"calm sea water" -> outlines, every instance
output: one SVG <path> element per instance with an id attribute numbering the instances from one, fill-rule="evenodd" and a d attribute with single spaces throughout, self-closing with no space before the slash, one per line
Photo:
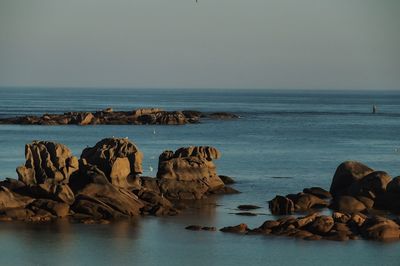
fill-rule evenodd
<path id="1" fill-rule="evenodd" d="M 144 162 L 145 175 L 156 175 L 149 170 L 151 165 L 156 170 L 159 155 L 162 151 L 189 145 L 211 145 L 217 147 L 224 155 L 216 162 L 219 173 L 235 177 L 238 182 L 236 186 L 243 194 L 219 197 L 203 203 L 201 207 L 191 208 L 177 217 L 147 217 L 105 225 L 85 225 L 60 222 L 49 225 L 29 225 L 17 223 L 0 223 L 0 265 L 289 265 L 398 265 L 400 258 L 400 243 L 385 244 L 365 241 L 353 241 L 341 243 L 323 241 L 313 242 L 274 237 L 229 235 L 218 232 L 192 232 L 184 229 L 189 223 L 220 227 L 244 222 L 253 227 L 258 226 L 265 220 L 273 218 L 267 209 L 267 201 L 277 194 L 295 193 L 309 186 L 329 187 L 332 176 L 338 164 L 349 159 L 361 161 L 376 169 L 384 170 L 393 176 L 400 175 L 400 92 L 267 91 L 255 90 L 192 90 L 60 89 L 12 89 L 2 88 L 0 92 L 0 116 L 5 117 L 26 114 L 56 113 L 81 110 L 97 110 L 112 106 L 116 110 L 130 110 L 143 107 L 159 107 L 169 110 L 193 109 L 203 111 L 230 111 L 240 115 L 241 119 L 228 121 L 205 120 L 200 124 L 180 126 L 38 126 L 0 125 L 0 178 L 16 177 L 15 168 L 24 162 L 24 145 L 36 139 L 57 141 L 66 144 L 78 157 L 87 144 L 91 146 L 104 137 L 127 137 L 136 143 L 145 155 Z M 254 217 L 243 217 L 232 214 L 238 204 L 254 204 L 262 206 L 261 215 Z M 378 106 L 378 114 L 371 114 L 373 103 Z"/>

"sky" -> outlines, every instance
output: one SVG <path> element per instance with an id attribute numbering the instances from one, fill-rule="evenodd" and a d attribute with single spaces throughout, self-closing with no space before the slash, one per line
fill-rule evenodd
<path id="1" fill-rule="evenodd" d="M 0 0 L 0 87 L 29 87 L 162 88 L 235 88 L 310 89 L 345 89 L 400 90 L 400 0 L 197 0 L 161 0 Z"/>

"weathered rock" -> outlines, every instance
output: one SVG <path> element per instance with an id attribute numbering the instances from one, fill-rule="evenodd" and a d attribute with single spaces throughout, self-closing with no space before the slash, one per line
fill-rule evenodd
<path id="1" fill-rule="evenodd" d="M 5 118 L 0 118 L 0 124 L 24 124 L 47 125 L 65 125 L 69 124 L 84 125 L 107 124 L 119 125 L 134 124 L 147 124 L 182 125 L 188 123 L 198 123 L 201 118 L 207 117 L 210 119 L 227 119 L 236 118 L 239 116 L 229 113 L 214 113 L 208 115 L 198 111 L 166 111 L 156 108 L 146 108 L 129 111 L 115 111 L 111 108 L 108 108 L 101 111 L 97 111 L 93 113 L 89 112 L 67 112 L 63 114 L 45 114 L 41 116 L 28 116 Z"/>
<path id="2" fill-rule="evenodd" d="M 64 217 L 68 216 L 70 208 L 68 204 L 47 199 L 39 199 L 30 204 L 30 208 L 34 210 L 35 212 L 35 209 L 41 209 L 45 210 L 58 217 Z"/>
<path id="3" fill-rule="evenodd" d="M 374 171 L 374 170 L 363 164 L 359 162 L 355 161 L 346 161 L 339 165 L 335 173 L 331 184 L 330 191 L 333 197 L 341 195 L 346 194 L 349 187 L 355 182 L 361 179 L 367 175 Z"/>
<path id="4" fill-rule="evenodd" d="M 323 235 L 328 233 L 332 228 L 334 225 L 334 221 L 332 217 L 323 215 L 324 216 L 319 216 L 315 218 L 315 219 L 309 226 L 309 231 L 315 234 Z"/>
<path id="5" fill-rule="evenodd" d="M 71 122 L 72 124 L 85 125 L 89 125 L 93 121 L 95 117 L 94 116 L 91 112 L 84 112 L 80 113 L 73 113 L 73 115 L 71 117 Z"/>
<path id="6" fill-rule="evenodd" d="M 362 236 L 368 239 L 378 240 L 382 241 L 399 240 L 400 238 L 400 234 L 399 225 L 392 220 L 382 217 L 376 216 L 367 219 L 361 229 Z"/>
<path id="7" fill-rule="evenodd" d="M 311 194 L 303 193 L 299 193 L 295 195 L 287 195 L 287 197 L 291 199 L 294 203 L 295 211 L 305 211 L 309 210 L 313 208 L 320 208 L 327 207 L 329 204 L 325 201 L 318 197 Z"/>
<path id="8" fill-rule="evenodd" d="M 9 217 L 14 220 L 28 221 L 31 217 L 35 215 L 34 212 L 28 209 L 20 208 L 15 208 L 13 209 L 9 209 L 5 211 L 5 215 L 8 217 Z"/>
<path id="9" fill-rule="evenodd" d="M 313 214 L 305 216 L 306 217 L 299 217 L 295 223 L 295 225 L 297 228 L 301 228 L 306 226 L 314 222 L 318 214 L 317 213 L 313 213 Z"/>
<path id="10" fill-rule="evenodd" d="M 374 171 L 364 177 L 356 182 L 353 183 L 349 188 L 349 193 L 354 196 L 362 195 L 367 197 L 374 198 L 377 196 L 381 195 L 386 192 L 386 188 L 388 184 L 392 179 L 386 172 L 380 171 Z"/>
<path id="11" fill-rule="evenodd" d="M 42 198 L 51 199 L 69 204 L 69 205 L 73 203 L 75 199 L 74 193 L 73 192 L 69 186 L 65 184 L 52 184 L 48 182 L 43 183 L 38 185 L 34 185 L 29 187 L 30 191 L 30 196 L 34 197 L 35 198 Z"/>
<path id="12" fill-rule="evenodd" d="M 127 188 L 131 187 L 128 177 L 129 175 L 136 176 L 142 173 L 142 159 L 143 155 L 135 145 L 127 139 L 117 138 L 106 138 L 97 143 L 94 147 L 84 149 L 81 156 L 87 163 L 97 166 L 105 175 L 113 185 L 123 188 Z"/>
<path id="13" fill-rule="evenodd" d="M 336 198 L 335 198 L 331 206 L 334 210 L 343 211 L 341 212 L 351 213 L 360 212 L 366 209 L 366 206 L 360 201 L 353 197 L 349 196 L 340 196 Z"/>
<path id="14" fill-rule="evenodd" d="M 281 223 L 281 222 L 273 220 L 267 220 L 269 221 L 265 221 L 259 228 L 262 231 L 269 229 L 272 229 L 278 227 Z"/>
<path id="15" fill-rule="evenodd" d="M 145 214 L 160 215 L 176 215 L 178 212 L 174 207 L 172 203 L 167 199 L 159 194 L 158 194 L 153 191 L 147 190 L 143 190 L 138 192 L 138 196 L 140 200 L 144 201 L 145 206 L 141 209 L 141 212 Z"/>
<path id="16" fill-rule="evenodd" d="M 275 198 L 270 201 L 269 202 L 269 208 L 272 214 L 282 215 L 286 214 L 290 214 L 293 213 L 294 209 L 294 205 L 293 201 L 288 198 L 281 196 L 277 195 Z"/>
<path id="17" fill-rule="evenodd" d="M 25 208 L 27 205 L 34 201 L 34 199 L 30 197 L 22 196 L 13 192 L 7 188 L 2 186 L 0 188 L 0 211 L 3 211 L 9 209 Z"/>
<path id="18" fill-rule="evenodd" d="M 79 166 L 77 158 L 73 156 L 70 150 L 65 145 L 52 142 L 42 141 L 35 141 L 25 146 L 25 155 L 26 161 L 25 165 L 17 168 L 19 180 L 28 185 L 33 185 L 45 183 L 49 179 L 56 184 L 67 184 L 70 176 L 76 171 L 77 171 Z"/>
<path id="19" fill-rule="evenodd" d="M 5 180 L 1 181 L 0 182 L 0 186 L 2 186 L 8 188 L 9 190 L 19 193 L 16 191 L 23 190 L 26 188 L 26 184 L 19 180 L 10 178 L 6 178 Z"/>
<path id="20" fill-rule="evenodd" d="M 186 148 L 180 148 L 174 153 L 171 151 L 165 151 L 160 155 L 157 176 L 161 193 L 163 193 L 166 197 L 176 199 L 197 199 L 202 198 L 204 194 L 213 192 L 225 186 L 224 184 L 217 174 L 216 172 L 216 168 L 212 160 L 220 158 L 220 153 L 214 147 L 190 147 Z"/>
<path id="21" fill-rule="evenodd" d="M 310 187 L 312 188 L 307 188 L 303 189 L 303 192 L 307 194 L 310 194 L 316 196 L 321 199 L 331 199 L 332 197 L 332 195 L 327 191 L 319 187 Z"/>
<path id="22" fill-rule="evenodd" d="M 247 225 L 242 223 L 243 224 L 240 224 L 235 226 L 231 226 L 225 227 L 219 230 L 222 232 L 233 233 L 246 233 L 250 230 L 249 229 Z"/>
<path id="23" fill-rule="evenodd" d="M 140 214 L 140 211 L 145 205 L 140 201 L 136 195 L 129 191 L 121 188 L 118 188 L 110 184 L 101 184 L 91 183 L 78 192 L 75 203 L 71 208 L 76 212 L 91 215 L 95 218 L 102 218 L 104 219 L 115 218 L 123 216 L 136 216 Z"/>
<path id="24" fill-rule="evenodd" d="M 350 220 L 351 216 L 350 214 L 338 212 L 333 212 L 332 216 L 335 222 L 338 223 L 346 223 Z"/>

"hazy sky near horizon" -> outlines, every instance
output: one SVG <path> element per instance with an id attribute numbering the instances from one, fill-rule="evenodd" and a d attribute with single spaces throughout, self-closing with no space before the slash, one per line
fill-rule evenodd
<path id="1" fill-rule="evenodd" d="M 197 0 L 161 0 L 0 0 L 0 86 L 91 87 L 222 88 L 359 89 L 400 89 L 400 0 Z"/>

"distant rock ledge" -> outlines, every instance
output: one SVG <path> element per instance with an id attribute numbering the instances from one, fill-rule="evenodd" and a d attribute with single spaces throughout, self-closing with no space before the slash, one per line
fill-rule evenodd
<path id="1" fill-rule="evenodd" d="M 0 118 L 0 124 L 12 124 L 35 125 L 108 125 L 129 125 L 127 124 L 140 125 L 148 124 L 155 125 L 180 125 L 198 123 L 202 118 L 215 119 L 213 120 L 220 119 L 222 120 L 240 118 L 236 115 L 231 113 L 224 112 L 206 113 L 192 110 L 176 111 L 166 111 L 156 108 L 146 108 L 129 111 L 114 111 L 111 107 L 103 110 L 94 112 L 67 112 L 63 114 L 44 114 L 41 116 L 23 116 L 7 118 Z"/>

